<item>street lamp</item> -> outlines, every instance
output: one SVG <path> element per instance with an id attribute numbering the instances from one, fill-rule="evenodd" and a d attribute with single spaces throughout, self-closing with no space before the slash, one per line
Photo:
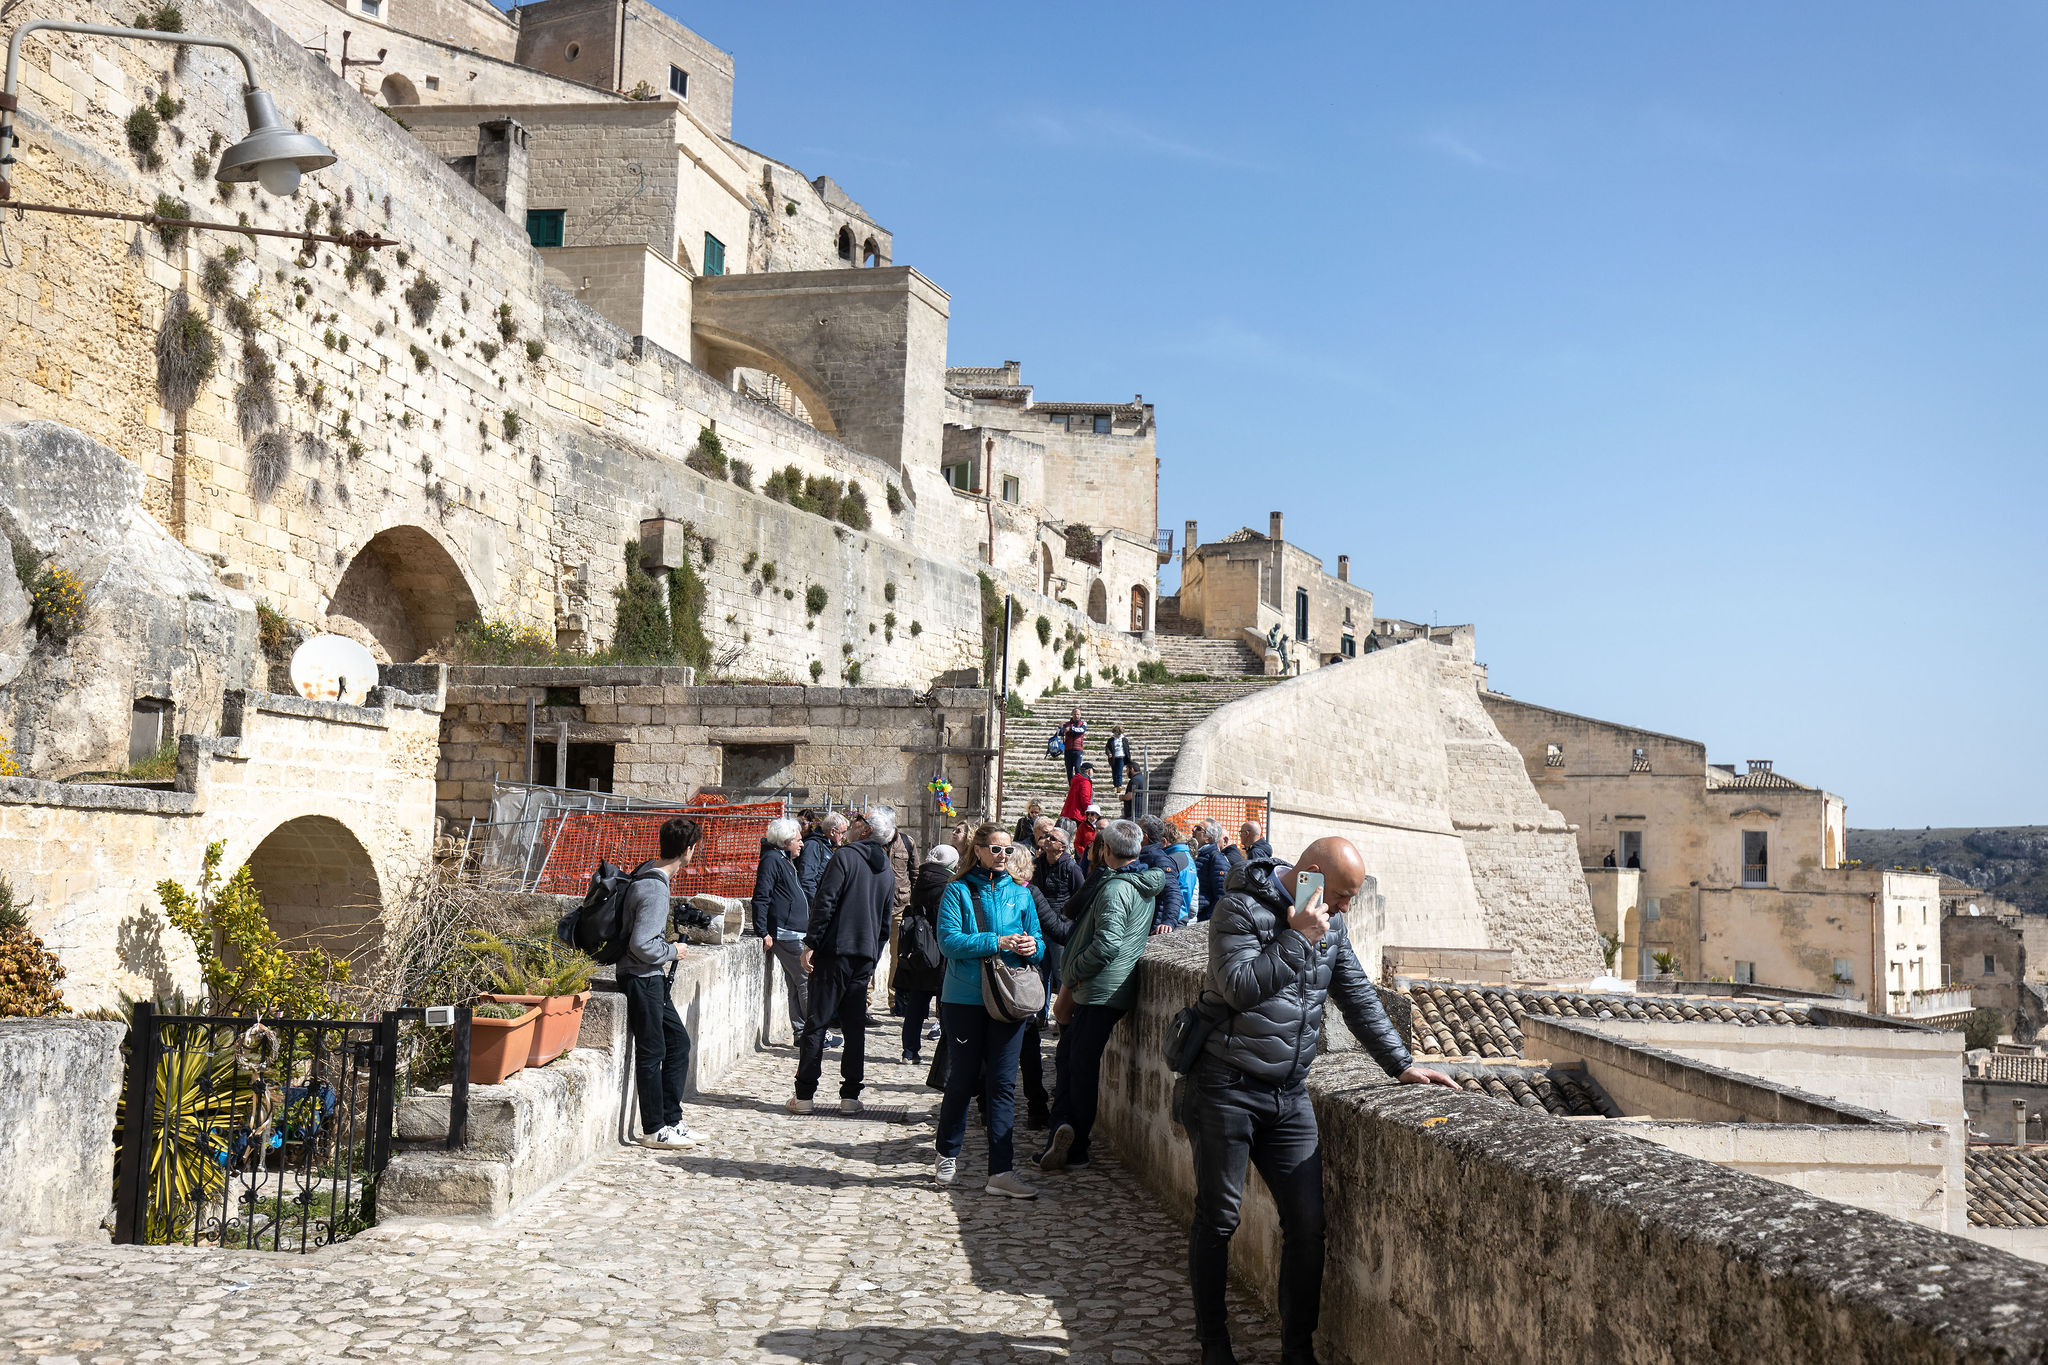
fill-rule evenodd
<path id="1" fill-rule="evenodd" d="M 298 131 L 283 119 L 271 94 L 258 87 L 252 61 L 247 51 L 234 41 L 206 36 L 39 19 L 19 26 L 9 42 L 4 84 L 0 86 L 0 201 L 10 196 L 6 169 L 16 161 L 12 149 L 20 143 L 13 124 L 18 107 L 19 58 L 23 40 L 32 32 L 43 30 L 226 49 L 242 61 L 246 78 L 244 98 L 251 133 L 222 153 L 215 177 L 220 183 L 260 182 L 272 195 L 285 196 L 296 190 L 304 173 L 332 165 L 338 158 L 320 139 Z"/>

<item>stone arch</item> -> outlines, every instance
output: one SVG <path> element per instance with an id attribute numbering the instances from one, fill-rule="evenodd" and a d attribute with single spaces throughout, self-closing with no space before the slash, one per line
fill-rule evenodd
<path id="1" fill-rule="evenodd" d="M 696 339 L 705 345 L 704 368 L 722 383 L 732 387 L 736 371 L 747 369 L 762 371 L 785 384 L 804 409 L 810 425 L 821 433 L 838 438 L 841 433 L 820 383 L 804 368 L 731 331 L 698 321 L 694 328 Z"/>
<path id="2" fill-rule="evenodd" d="M 449 640 L 459 624 L 478 616 L 478 601 L 461 566 L 434 534 L 420 527 L 407 525 L 389 528 L 374 535 L 355 555 L 332 595 L 328 612 L 357 621 L 378 641 L 393 662 L 411 662 Z"/>
<path id="3" fill-rule="evenodd" d="M 246 861 L 273 929 L 287 945 L 298 948 L 317 947 L 338 958 L 362 960 L 375 954 L 381 941 L 382 890 L 373 859 L 355 834 L 340 821 L 325 815 L 304 815 L 278 823 L 257 845 Z"/>
<path id="4" fill-rule="evenodd" d="M 412 81 L 402 74 L 394 72 L 385 76 L 379 88 L 379 94 L 386 106 L 415 105 L 421 103 L 417 89 Z"/>
<path id="5" fill-rule="evenodd" d="M 1108 619 L 1107 592 L 1104 582 L 1098 578 L 1092 582 L 1089 591 L 1087 613 L 1090 619 L 1098 623 L 1106 624 Z"/>
<path id="6" fill-rule="evenodd" d="M 879 247 L 874 238 L 870 237 L 862 244 L 862 266 L 873 268 L 881 264 Z"/>
<path id="7" fill-rule="evenodd" d="M 1052 593 L 1052 584 L 1054 564 L 1053 554 L 1050 547 L 1041 542 L 1038 547 L 1039 573 L 1039 590 L 1042 595 L 1050 597 Z"/>
<path id="8" fill-rule="evenodd" d="M 855 239 L 850 227 L 842 225 L 837 237 L 837 254 L 839 258 L 850 263 L 855 260 Z"/>
<path id="9" fill-rule="evenodd" d="M 1151 627 L 1151 605 L 1150 594 L 1144 585 L 1133 585 L 1130 591 L 1130 632 L 1135 633 L 1143 633 Z"/>

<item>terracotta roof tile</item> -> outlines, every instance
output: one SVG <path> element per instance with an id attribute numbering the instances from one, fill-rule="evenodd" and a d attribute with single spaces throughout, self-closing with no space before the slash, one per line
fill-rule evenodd
<path id="1" fill-rule="evenodd" d="M 1467 1092 L 1486 1096 L 1502 1103 L 1563 1116 L 1595 1116 L 1620 1117 L 1620 1111 L 1579 1066 L 1448 1066 L 1443 1069 Z"/>
<path id="2" fill-rule="evenodd" d="M 1613 995 L 1416 982 L 1408 990 L 1413 1009 L 1410 1043 L 1418 1056 L 1506 1058 L 1523 1056 L 1522 1022 L 1529 1014 L 1594 1020 L 1621 1019 L 1647 1022 L 1712 1022 L 1744 1027 L 1810 1024 L 1805 1010 L 1768 1001 L 1728 1000 L 1689 996 Z"/>
<path id="3" fill-rule="evenodd" d="M 1971 1146 L 1966 1154 L 1966 1183 L 1969 1224 L 1976 1226 L 2003 1227 L 2048 1227 L 2048 1145 L 2023 1148 L 2006 1146 Z"/>
<path id="4" fill-rule="evenodd" d="M 2029 1083 L 2048 1083 L 2048 1057 L 2033 1057 L 1992 1053 L 1986 1060 L 1986 1078 L 2001 1081 Z"/>

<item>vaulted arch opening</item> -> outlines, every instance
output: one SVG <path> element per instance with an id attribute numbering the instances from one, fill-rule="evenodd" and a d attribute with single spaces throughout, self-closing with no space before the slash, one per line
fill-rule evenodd
<path id="1" fill-rule="evenodd" d="M 1039 564 L 1040 594 L 1047 596 L 1052 596 L 1052 584 L 1054 559 L 1050 547 L 1040 543 L 1038 551 Z"/>
<path id="2" fill-rule="evenodd" d="M 855 239 L 850 227 L 842 226 L 837 236 L 837 253 L 840 259 L 850 262 L 854 261 L 855 251 Z"/>
<path id="3" fill-rule="evenodd" d="M 384 77 L 379 89 L 380 98 L 387 106 L 412 105 L 420 103 L 418 90 L 410 79 L 400 73 L 392 73 Z"/>
<path id="4" fill-rule="evenodd" d="M 330 614 L 348 617 L 369 632 L 393 662 L 410 662 L 451 639 L 458 624 L 478 616 L 478 602 L 458 563 L 431 533 L 416 526 L 399 526 L 378 533 L 354 557 L 331 597 Z"/>
<path id="5" fill-rule="evenodd" d="M 1107 624 L 1107 590 L 1102 580 L 1098 579 L 1091 584 L 1089 592 L 1087 614 L 1090 619 L 1103 624 Z"/>
<path id="6" fill-rule="evenodd" d="M 335 957 L 360 962 L 374 955 L 380 945 L 382 897 L 376 870 L 368 852 L 346 825 L 328 816 L 305 816 L 280 823 L 259 843 L 247 863 L 273 929 L 288 947 L 317 947 Z"/>
<path id="7" fill-rule="evenodd" d="M 864 242 L 862 249 L 862 265 L 871 268 L 880 265 L 880 251 L 877 243 L 872 237 Z"/>

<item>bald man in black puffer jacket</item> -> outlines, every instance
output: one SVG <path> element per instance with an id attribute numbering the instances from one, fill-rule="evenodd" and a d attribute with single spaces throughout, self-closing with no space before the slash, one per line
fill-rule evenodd
<path id="1" fill-rule="evenodd" d="M 1283 1365 L 1313 1365 L 1324 1258 L 1324 1215 L 1319 1134 L 1304 1082 L 1320 1046 L 1325 1001 L 1333 996 L 1355 1036 L 1386 1072 L 1403 1083 L 1456 1086 L 1444 1073 L 1416 1066 L 1347 937 L 1343 914 L 1367 876 L 1362 856 L 1348 840 L 1330 837 L 1311 844 L 1294 868 L 1269 859 L 1254 860 L 1233 872 L 1211 919 L 1203 1008 L 1216 1021 L 1186 1088 L 1185 1125 L 1193 1150 L 1197 1191 L 1190 1231 L 1190 1276 L 1202 1365 L 1236 1365 L 1229 1343 L 1225 1299 L 1230 1239 L 1238 1224 L 1247 1162 L 1259 1170 L 1280 1215 L 1283 1243 L 1278 1283 Z M 1294 903 L 1296 871 L 1323 873 L 1325 889 L 1299 910 Z"/>

